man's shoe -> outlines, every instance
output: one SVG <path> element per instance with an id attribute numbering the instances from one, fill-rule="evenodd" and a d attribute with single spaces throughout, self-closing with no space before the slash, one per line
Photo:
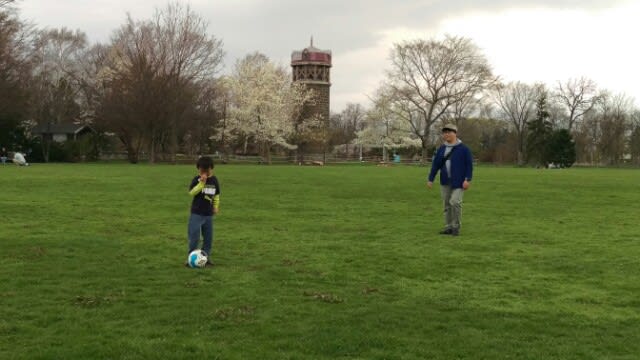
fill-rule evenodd
<path id="1" fill-rule="evenodd" d="M 460 231 L 459 228 L 454 228 L 453 230 L 452 228 L 450 235 L 455 236 L 459 236 Z"/>
<path id="2" fill-rule="evenodd" d="M 451 228 L 447 228 L 439 232 L 439 234 L 444 235 L 451 235 L 453 230 Z"/>

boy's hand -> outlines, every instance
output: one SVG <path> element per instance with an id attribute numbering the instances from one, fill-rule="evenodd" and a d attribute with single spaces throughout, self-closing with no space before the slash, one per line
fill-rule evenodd
<path id="1" fill-rule="evenodd" d="M 213 214 L 216 215 L 220 212 L 219 208 L 213 208 Z"/>
<path id="2" fill-rule="evenodd" d="M 207 179 L 207 175 L 205 174 L 201 174 L 200 177 L 199 181 L 203 183 L 206 183 Z"/>

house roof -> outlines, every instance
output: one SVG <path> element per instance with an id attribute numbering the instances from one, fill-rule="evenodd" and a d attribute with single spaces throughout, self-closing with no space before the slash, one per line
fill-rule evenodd
<path id="1" fill-rule="evenodd" d="M 82 125 L 76 124 L 70 123 L 72 124 L 47 124 L 39 125 L 33 128 L 32 131 L 33 134 L 77 134 L 86 129 L 88 129 L 93 132 L 94 131 L 91 127 L 87 125 Z"/>

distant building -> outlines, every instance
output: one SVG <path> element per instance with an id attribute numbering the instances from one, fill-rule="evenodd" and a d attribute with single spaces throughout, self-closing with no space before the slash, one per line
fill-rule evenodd
<path id="1" fill-rule="evenodd" d="M 95 133 L 94 129 L 87 125 L 67 124 L 46 124 L 37 126 L 31 131 L 35 136 L 40 136 L 45 140 L 51 140 L 60 143 L 70 140 L 77 140 L 85 134 Z"/>
<path id="2" fill-rule="evenodd" d="M 330 50 L 322 50 L 314 47 L 312 37 L 310 46 L 300 51 L 293 51 L 291 57 L 291 62 L 293 78 L 293 82 L 300 82 L 306 85 L 306 87 L 313 90 L 315 94 L 315 105 L 308 105 L 303 112 L 303 116 L 308 117 L 318 114 L 323 121 L 328 121 L 330 114 L 330 69 L 332 66 L 332 56 Z"/>

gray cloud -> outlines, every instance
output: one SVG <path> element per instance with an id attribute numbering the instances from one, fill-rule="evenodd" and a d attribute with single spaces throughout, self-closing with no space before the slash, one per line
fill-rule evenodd
<path id="1" fill-rule="evenodd" d="M 287 62 L 292 50 L 300 49 L 308 45 L 309 37 L 314 35 L 316 47 L 333 50 L 334 58 L 374 46 L 380 39 L 380 31 L 401 27 L 416 29 L 435 28 L 442 19 L 477 12 L 491 12 L 509 9 L 535 8 L 576 9 L 595 11 L 605 9 L 628 1 L 578 0 L 483 0 L 479 1 L 465 0 L 385 0 L 355 1 L 335 0 L 313 1 L 290 0 L 272 1 L 244 0 L 226 1 L 194 0 L 189 2 L 194 10 L 209 21 L 210 32 L 223 40 L 227 54 L 225 65 L 227 70 L 231 68 L 235 60 L 250 52 L 259 51 L 278 61 Z M 86 32 L 93 41 L 107 41 L 113 30 L 123 23 L 128 11 L 135 18 L 141 19 L 151 17 L 154 8 L 166 6 L 166 0 L 95 0 L 90 2 L 79 0 L 54 1 L 46 0 L 28 0 L 20 5 L 23 15 L 41 26 L 78 28 Z M 334 87 L 334 94 L 371 91 L 357 88 L 363 84 L 363 71 L 342 69 L 338 72 L 343 78 Z M 332 99 L 334 104 L 343 104 L 346 99 Z"/>
<path id="2" fill-rule="evenodd" d="M 273 2 L 251 1 L 251 11 L 235 13 L 233 8 L 226 8 L 217 13 L 215 4 L 200 4 L 193 6 L 212 21 L 212 29 L 217 28 L 216 24 L 222 25 L 220 30 L 221 34 L 229 31 L 228 40 L 246 48 L 267 47 L 273 51 L 284 51 L 299 42 L 299 38 L 307 39 L 310 34 L 314 34 L 320 39 L 337 52 L 345 52 L 370 46 L 376 41 L 376 32 L 387 28 L 400 26 L 425 28 L 449 16 L 457 16 L 476 11 L 493 11 L 514 8 L 544 7 L 545 8 L 597 10 L 613 6 L 617 1 L 590 0 L 585 1 L 567 0 L 518 1 L 508 0 L 479 1 L 461 0 L 446 1 L 424 0 L 414 0 L 392 1 L 387 0 L 355 1 L 327 0 L 323 2 L 286 0 Z M 239 33 L 246 36 L 235 36 Z"/>

